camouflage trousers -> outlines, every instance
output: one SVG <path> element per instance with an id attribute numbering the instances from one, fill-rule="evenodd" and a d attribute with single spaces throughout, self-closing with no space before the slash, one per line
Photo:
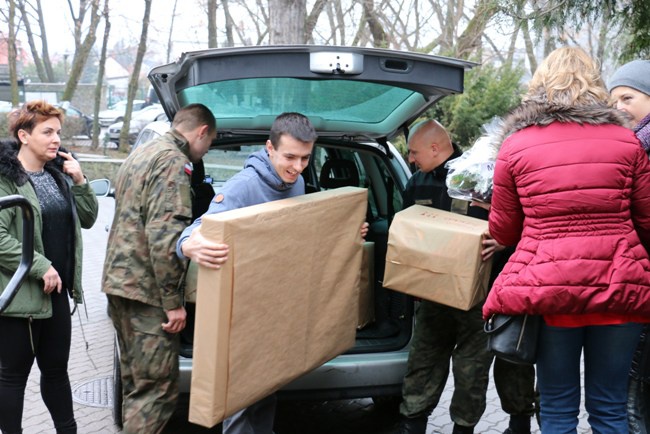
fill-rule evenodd
<path id="1" fill-rule="evenodd" d="M 520 365 L 511 363 L 495 357 L 493 372 L 495 387 L 499 396 L 503 411 L 511 415 L 520 415 L 531 416 L 539 412 L 539 394 L 535 389 L 535 369 L 533 365 Z"/>
<path id="2" fill-rule="evenodd" d="M 451 363 L 454 380 L 454 390 L 449 410 L 451 418 L 455 423 L 465 426 L 473 426 L 477 424 L 486 407 L 486 395 L 489 379 L 489 372 L 493 357 L 487 350 L 487 335 L 483 332 L 482 304 L 477 305 L 469 311 L 465 311 L 426 301 L 422 301 L 416 314 L 416 324 L 402 391 L 402 402 L 399 412 L 406 417 L 428 416 L 438 403 L 447 381 Z"/>
<path id="3" fill-rule="evenodd" d="M 178 335 L 168 334 L 162 330 L 161 324 L 168 320 L 163 309 L 125 298 L 108 295 L 108 313 L 116 330 L 120 352 L 120 363 L 123 392 L 123 434 L 155 434 L 161 432 L 174 412 L 178 397 L 178 373 L 179 339 Z"/>

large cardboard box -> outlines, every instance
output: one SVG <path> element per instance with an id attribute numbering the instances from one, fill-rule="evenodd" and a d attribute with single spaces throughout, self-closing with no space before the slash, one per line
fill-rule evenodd
<path id="1" fill-rule="evenodd" d="M 367 189 L 347 187 L 263 204 L 204 217 L 200 229 L 203 235 L 212 240 L 227 243 L 230 247 L 229 259 L 220 270 L 199 267 L 189 418 L 191 422 L 208 427 L 214 426 L 226 417 L 268 395 L 294 379 L 342 353 L 354 345 L 358 318 L 359 280 L 362 252 L 360 229 L 366 215 Z"/>
<path id="2" fill-rule="evenodd" d="M 463 310 L 468 310 L 486 298 L 493 260 L 483 261 L 481 257 L 482 243 L 482 236 L 488 227 L 487 221 L 418 205 L 414 205 L 397 213 L 390 227 L 383 286 L 392 289 Z"/>

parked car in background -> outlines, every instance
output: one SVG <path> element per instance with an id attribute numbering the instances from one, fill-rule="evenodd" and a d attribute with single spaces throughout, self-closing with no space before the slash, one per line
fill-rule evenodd
<path id="1" fill-rule="evenodd" d="M 268 138 L 271 124 L 277 115 L 291 110 L 309 116 L 319 135 L 308 165 L 303 173 L 307 194 L 346 185 L 368 188 L 367 222 L 371 225 L 366 240 L 375 242 L 372 279 L 374 312 L 371 320 L 357 331 L 356 345 L 348 351 L 283 387 L 279 396 L 286 398 L 344 399 L 370 397 L 381 402 L 399 403 L 413 327 L 414 301 L 410 296 L 382 287 L 389 223 L 402 206 L 402 194 L 412 172 L 390 140 L 403 135 L 414 121 L 444 96 L 463 92 L 464 71 L 475 64 L 460 60 L 416 53 L 367 48 L 305 45 L 301 46 L 262 46 L 215 49 L 184 53 L 177 62 L 153 68 L 148 74 L 169 120 L 180 108 L 193 103 L 201 103 L 210 108 L 216 117 L 218 135 L 203 159 L 206 180 L 216 189 L 240 170 L 249 154 L 262 148 Z M 189 392 L 192 367 L 192 332 L 200 333 L 201 324 L 193 324 L 192 304 L 188 303 L 188 326 L 183 334 L 180 364 L 180 391 Z M 169 129 L 169 122 L 154 122 L 143 129 L 133 147 L 141 146 Z M 120 423 L 121 396 L 114 396 L 116 423 Z M 115 351 L 114 371 L 119 372 L 119 353 Z M 120 390 L 120 377 L 116 374 L 114 390 Z"/>
<path id="2" fill-rule="evenodd" d="M 127 100 L 122 100 L 109 107 L 108 109 L 100 111 L 98 114 L 99 124 L 103 127 L 107 127 L 110 125 L 123 120 L 126 111 L 127 105 Z M 133 107 L 132 111 L 135 112 L 143 108 L 147 103 L 143 100 L 133 100 Z"/>
<path id="3" fill-rule="evenodd" d="M 167 120 L 157 120 L 148 124 L 141 130 L 133 144 L 131 148 L 131 152 L 140 146 L 154 139 L 163 135 L 169 130 L 170 126 L 170 122 Z"/>
<path id="4" fill-rule="evenodd" d="M 158 119 L 159 118 L 166 119 L 165 112 L 160 104 L 151 104 L 133 113 L 130 122 L 128 139 L 129 143 L 133 144 L 141 130 L 148 124 Z M 109 125 L 108 130 L 109 140 L 114 143 L 118 143 L 123 125 L 122 121 Z"/>
<path id="5" fill-rule="evenodd" d="M 70 138 L 82 136 L 90 138 L 92 134 L 92 130 L 93 120 L 91 116 L 85 114 L 78 108 L 72 105 L 67 101 L 63 101 L 54 105 L 64 111 L 64 123 L 63 121 L 61 136 L 64 138 Z"/>
<path id="6" fill-rule="evenodd" d="M 85 138 L 90 138 L 92 133 L 92 127 L 93 121 L 91 116 L 87 115 L 67 101 L 62 101 L 54 104 L 54 106 L 64 112 L 64 121 L 62 127 L 61 137 L 65 139 L 69 139 L 81 136 Z M 0 101 L 0 113 L 7 113 L 14 109 L 10 101 Z M 23 103 L 18 104 L 22 105 Z"/>
<path id="7" fill-rule="evenodd" d="M 10 112 L 13 108 L 13 106 L 11 102 L 9 101 L 0 101 L 0 113 L 6 113 Z"/>

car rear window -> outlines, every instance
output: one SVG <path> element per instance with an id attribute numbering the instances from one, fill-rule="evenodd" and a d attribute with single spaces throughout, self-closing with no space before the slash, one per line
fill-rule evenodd
<path id="1" fill-rule="evenodd" d="M 182 90 L 178 96 L 180 104 L 184 106 L 191 103 L 202 103 L 211 108 L 218 120 L 249 118 L 253 119 L 258 116 L 273 115 L 288 111 L 301 112 L 317 122 L 318 117 L 328 121 L 373 125 L 380 123 L 398 112 L 422 105 L 425 99 L 420 93 L 406 89 L 377 83 L 337 80 L 309 80 L 289 78 L 264 78 L 260 79 L 245 79 L 214 82 L 195 86 Z"/>

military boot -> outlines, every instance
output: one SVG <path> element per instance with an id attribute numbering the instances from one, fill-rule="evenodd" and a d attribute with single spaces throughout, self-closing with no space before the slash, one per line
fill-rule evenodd
<path id="1" fill-rule="evenodd" d="M 410 418 L 402 416 L 400 419 L 400 422 L 397 434 L 425 434 L 428 420 L 428 417 L 422 416 Z"/>
<path id="2" fill-rule="evenodd" d="M 530 416 L 524 415 L 511 415 L 509 422 L 509 427 L 505 430 L 503 434 L 531 434 L 531 425 Z"/>
<path id="3" fill-rule="evenodd" d="M 455 423 L 453 429 L 452 434 L 473 434 L 474 432 L 474 427 L 472 426 L 465 426 L 459 425 Z"/>

